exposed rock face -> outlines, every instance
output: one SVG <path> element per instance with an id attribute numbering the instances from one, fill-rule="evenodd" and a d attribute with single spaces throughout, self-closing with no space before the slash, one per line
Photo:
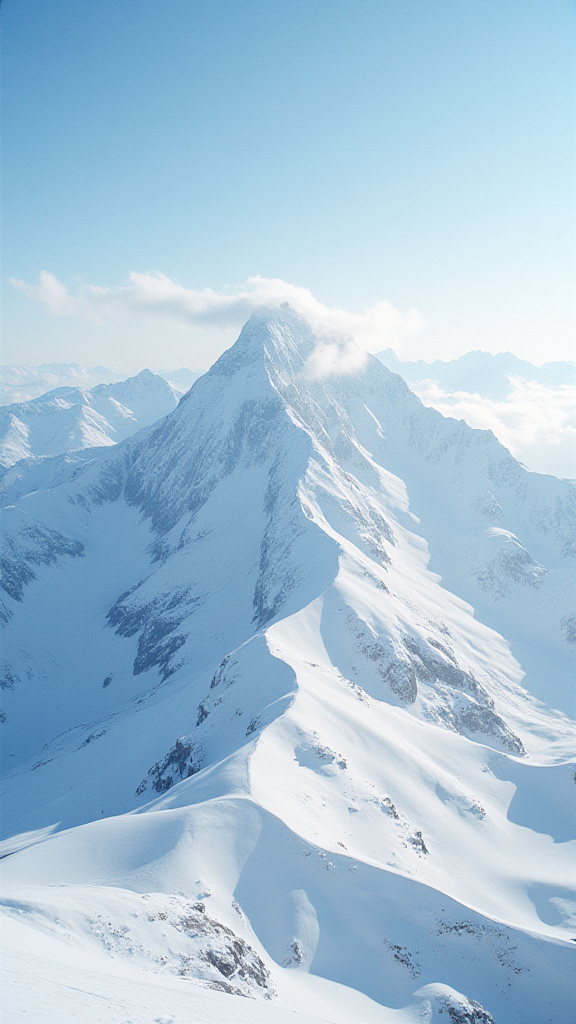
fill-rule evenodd
<path id="1" fill-rule="evenodd" d="M 158 793 L 165 792 L 175 783 L 189 777 L 199 771 L 202 767 L 203 753 L 192 736 L 181 736 L 163 760 L 154 764 L 136 790 L 136 795 L 140 795 L 145 792 L 148 787 Z"/>
<path id="2" fill-rule="evenodd" d="M 0 585 L 7 595 L 15 601 L 22 602 L 25 588 L 36 576 L 33 567 L 54 565 L 58 560 L 66 556 L 72 558 L 81 557 L 84 553 L 84 545 L 79 541 L 66 537 L 57 530 L 51 529 L 39 523 L 30 522 L 11 509 L 12 515 L 8 515 L 7 529 L 3 538 L 3 553 L 0 559 Z"/>
<path id="3" fill-rule="evenodd" d="M 445 1009 L 452 1024 L 495 1024 L 494 1019 L 490 1013 L 479 1003 L 473 1000 L 451 1000 L 447 1000 L 445 1004 Z"/>

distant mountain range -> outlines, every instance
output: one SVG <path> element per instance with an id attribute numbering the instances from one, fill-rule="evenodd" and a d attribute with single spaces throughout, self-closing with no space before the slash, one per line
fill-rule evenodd
<path id="1" fill-rule="evenodd" d="M 27 402 L 57 388 L 72 387 L 90 389 L 99 384 L 107 384 L 119 382 L 125 379 L 126 375 L 112 371 L 102 366 L 86 367 L 78 363 L 48 363 L 37 366 L 0 364 L 0 405 Z M 157 371 L 157 375 L 166 380 L 181 392 L 187 391 L 201 373 L 184 367 L 173 371 L 167 370 Z"/>
<path id="2" fill-rule="evenodd" d="M 418 386 L 424 381 L 432 380 L 445 391 L 463 391 L 498 400 L 504 400 L 510 391 L 510 378 L 519 378 L 551 386 L 576 385 L 576 363 L 568 361 L 548 362 L 539 367 L 508 352 L 496 354 L 480 351 L 471 352 L 451 361 L 436 360 L 432 362 L 400 360 L 390 347 L 375 356 L 392 371 L 399 374 L 411 386 Z M 92 389 L 97 384 L 115 383 L 125 379 L 125 375 L 113 372 L 102 366 L 86 367 L 78 363 L 49 363 L 38 366 L 0 364 L 0 405 L 25 402 L 38 397 L 53 389 L 66 386 Z M 187 391 L 202 373 L 182 366 L 174 370 L 159 370 L 154 372 L 182 392 Z"/>
<path id="3" fill-rule="evenodd" d="M 146 369 L 135 376 L 116 383 L 99 384 L 90 389 L 76 386 L 60 387 L 32 400 L 0 407 L 0 466 L 5 468 L 24 458 L 54 456 L 81 449 L 113 445 L 164 416 L 175 408 L 183 392 L 179 391 L 160 376 Z"/>
<path id="4" fill-rule="evenodd" d="M 539 367 L 508 352 L 496 354 L 480 351 L 473 351 L 451 361 L 436 360 L 429 363 L 423 360 L 413 361 L 401 361 L 390 347 L 377 354 L 377 358 L 392 371 L 399 374 L 412 387 L 418 386 L 424 381 L 432 380 L 444 390 L 449 392 L 462 391 L 500 401 L 505 399 L 511 390 L 510 379 L 515 377 L 551 386 L 572 385 L 576 384 L 576 363 L 568 361 L 548 362 Z"/>

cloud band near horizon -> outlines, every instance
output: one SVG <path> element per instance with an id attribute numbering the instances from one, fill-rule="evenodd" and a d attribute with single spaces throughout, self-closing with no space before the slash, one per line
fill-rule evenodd
<path id="1" fill-rule="evenodd" d="M 307 289 L 279 279 L 254 276 L 231 292 L 218 292 L 210 288 L 187 289 L 159 271 L 143 273 L 131 272 L 127 284 L 113 288 L 81 283 L 73 292 L 53 274 L 43 269 L 36 285 L 12 278 L 9 282 L 31 300 L 41 303 L 49 314 L 95 321 L 101 323 L 112 318 L 148 318 L 185 329 L 203 328 L 218 331 L 238 330 L 256 309 L 263 306 L 275 307 L 286 301 L 300 313 L 320 332 L 351 337 L 368 351 L 377 352 L 390 345 L 401 347 L 404 339 L 422 330 L 426 324 L 423 317 L 414 307 L 403 313 L 387 301 L 380 300 L 360 313 L 331 308 L 320 301 Z"/>

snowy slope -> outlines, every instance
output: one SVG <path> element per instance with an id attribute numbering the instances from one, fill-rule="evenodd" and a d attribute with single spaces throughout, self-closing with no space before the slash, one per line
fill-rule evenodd
<path id="1" fill-rule="evenodd" d="M 181 394 L 163 379 L 147 370 L 143 370 L 136 376 L 117 383 L 100 384 L 90 390 L 76 387 L 60 387 L 30 401 L 0 407 L 0 467 L 7 467 L 24 458 L 52 456 L 79 449 L 114 444 L 164 416 L 175 408 Z"/>
<path id="2" fill-rule="evenodd" d="M 487 1022 L 527 1024 L 571 1022 L 575 925 L 573 873 L 575 804 L 571 645 L 574 641 L 573 484 L 525 471 L 492 436 L 427 410 L 400 379 L 372 358 L 362 372 L 318 379 L 311 371 L 317 341 L 304 321 L 286 307 L 254 315 L 233 345 L 166 418 L 116 446 L 18 465 L 4 475 L 4 825 L 3 900 L 7 933 L 19 953 L 5 968 L 14 993 L 12 1019 L 107 1021 L 283 1021 L 289 1009 L 303 1022 Z M 48 990 L 32 992 L 25 979 L 29 971 L 49 980 Z M 71 992 L 71 977 L 81 971 L 84 984 Z"/>

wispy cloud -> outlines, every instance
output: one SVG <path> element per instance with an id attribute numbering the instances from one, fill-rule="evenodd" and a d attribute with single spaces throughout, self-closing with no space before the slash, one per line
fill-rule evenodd
<path id="1" fill-rule="evenodd" d="M 495 401 L 476 394 L 443 391 L 434 382 L 424 382 L 413 389 L 425 404 L 434 407 L 444 415 L 465 420 L 470 426 L 483 429 L 491 429 L 498 438 L 516 457 L 530 468 L 539 472 L 568 477 L 576 477 L 576 387 L 567 385 L 555 387 L 512 378 L 510 392 L 505 401 Z"/>
<path id="2" fill-rule="evenodd" d="M 42 270 L 38 284 L 29 284 L 21 280 L 11 279 L 12 285 L 32 300 L 42 303 L 49 314 L 74 317 L 102 322 L 112 318 L 143 317 L 189 329 L 198 328 L 237 332 L 255 309 L 261 306 L 277 306 L 286 301 L 326 336 L 347 337 L 369 351 L 378 351 L 390 345 L 401 345 L 404 338 L 420 331 L 424 326 L 424 319 L 415 308 L 402 313 L 387 301 L 379 301 L 359 314 L 332 308 L 319 301 L 309 290 L 279 279 L 256 276 L 234 290 L 219 292 L 209 288 L 197 290 L 185 288 L 161 272 L 131 273 L 127 284 L 113 288 L 84 284 L 70 290 L 51 273 Z M 318 366 L 335 365 L 339 357 L 345 362 L 353 362 L 352 343 L 338 344 L 327 342 Z"/>
<path id="3" fill-rule="evenodd" d="M 353 337 L 342 335 L 333 335 L 331 336 L 323 336 L 306 362 L 305 373 L 309 378 L 316 379 L 338 375 L 353 373 L 363 368 L 368 358 L 367 349 L 359 342 L 355 341 Z"/>

